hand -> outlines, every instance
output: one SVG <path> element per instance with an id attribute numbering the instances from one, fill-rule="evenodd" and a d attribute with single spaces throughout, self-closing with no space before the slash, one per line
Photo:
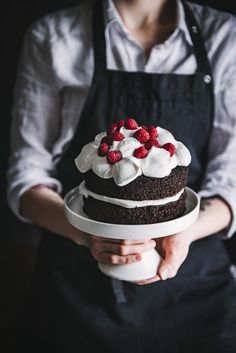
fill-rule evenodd
<path id="1" fill-rule="evenodd" d="M 136 284 L 143 285 L 152 283 L 157 281 L 175 277 L 180 267 L 185 260 L 188 254 L 190 245 L 192 240 L 190 238 L 187 233 L 180 233 L 161 238 L 155 238 L 156 244 L 156 249 L 162 257 L 162 259 L 158 267 L 156 276 L 150 279 L 135 282 Z"/>
<path id="2" fill-rule="evenodd" d="M 120 240 L 110 239 L 102 237 L 89 234 L 83 233 L 83 245 L 89 247 L 92 255 L 96 261 L 103 263 L 110 264 L 128 264 L 140 261 L 142 258 L 142 253 L 150 249 L 155 248 L 156 243 L 153 239 L 147 240 L 135 240 L 131 241 L 127 240 Z"/>
<path id="3" fill-rule="evenodd" d="M 27 218 L 31 220 L 35 223 L 51 231 L 67 238 L 74 242 L 75 244 L 89 247 L 92 255 L 97 261 L 110 264 L 126 264 L 140 261 L 142 258 L 142 253 L 156 246 L 155 240 L 135 241 L 119 241 L 96 236 L 84 233 L 73 226 L 69 223 L 65 216 L 64 206 L 64 202 L 60 195 L 46 187 L 34 188 L 34 187 L 25 192 L 21 198 L 21 206 L 22 214 Z"/>
<path id="4" fill-rule="evenodd" d="M 155 239 L 157 245 L 156 246 L 157 250 L 163 258 L 158 268 L 156 276 L 147 280 L 136 282 L 134 282 L 140 285 L 143 285 L 155 282 L 159 280 L 164 280 L 168 278 L 173 278 L 182 264 L 185 260 L 188 254 L 190 244 L 195 241 L 211 235 L 229 226 L 231 219 L 230 207 L 221 199 L 216 197 L 214 198 L 202 199 L 201 202 L 201 207 L 198 219 L 195 223 L 184 231 L 180 233 L 161 238 Z"/>

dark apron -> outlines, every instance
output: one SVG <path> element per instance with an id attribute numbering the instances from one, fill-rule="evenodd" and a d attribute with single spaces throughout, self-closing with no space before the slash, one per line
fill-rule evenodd
<path id="1" fill-rule="evenodd" d="M 232 311 L 236 291 L 235 284 L 229 272 L 229 260 L 219 234 L 194 242 L 191 246 L 188 257 L 175 278 L 145 286 L 140 286 L 112 279 L 101 273 L 88 248 L 76 245 L 71 241 L 48 232 L 44 236 L 39 252 L 38 263 L 33 281 L 28 313 L 22 331 L 27 332 L 27 345 L 31 352 L 45 351 L 71 353 L 92 353 L 98 350 L 104 353 L 196 353 L 232 353 L 236 351 L 235 310 Z M 64 185 L 64 194 L 79 183 L 83 178 L 75 167 L 74 161 L 84 144 L 93 140 L 95 135 L 105 130 L 109 123 L 132 116 L 141 124 L 152 124 L 169 130 L 190 149 L 192 157 L 188 185 L 196 191 L 200 190 L 207 162 L 208 143 L 212 129 L 213 115 L 213 89 L 211 69 L 198 25 L 189 7 L 185 5 L 186 22 L 193 42 L 197 63 L 197 72 L 191 75 L 157 74 L 111 70 L 106 69 L 106 53 L 104 33 L 104 22 L 101 1 L 96 1 L 93 19 L 93 31 L 95 62 L 95 69 L 92 84 L 77 129 L 58 166 L 58 177 Z"/>

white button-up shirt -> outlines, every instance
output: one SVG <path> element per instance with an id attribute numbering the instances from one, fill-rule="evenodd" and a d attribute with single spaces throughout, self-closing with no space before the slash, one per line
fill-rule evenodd
<path id="1" fill-rule="evenodd" d="M 35 22 L 28 30 L 25 37 L 16 80 L 12 113 L 11 144 L 11 152 L 8 171 L 8 198 L 10 207 L 17 216 L 27 222 L 19 213 L 19 198 L 26 190 L 38 184 L 53 184 L 58 191 L 62 188 L 60 181 L 52 177 L 58 157 L 72 138 L 90 87 L 94 68 L 91 19 L 92 11 L 91 0 L 75 8 L 71 8 L 47 15 Z M 218 194 L 230 205 L 233 216 L 227 235 L 229 238 L 236 230 L 236 39 L 236 18 L 229 14 L 194 4 L 190 5 L 200 26 L 213 72 L 215 101 L 216 105 L 213 129 L 210 142 L 210 157 L 207 170 L 200 194 L 203 198 Z M 147 61 L 143 49 L 125 27 L 112 1 L 103 0 L 105 19 L 105 30 L 107 63 L 108 69 L 157 73 L 191 74 L 196 71 L 196 59 L 193 53 L 193 45 L 187 27 L 182 3 L 178 0 L 178 24 L 173 34 L 162 44 L 154 46 Z"/>

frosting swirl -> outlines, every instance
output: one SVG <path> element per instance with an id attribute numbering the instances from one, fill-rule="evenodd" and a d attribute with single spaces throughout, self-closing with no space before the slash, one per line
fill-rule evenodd
<path id="1" fill-rule="evenodd" d="M 142 174 L 148 177 L 162 178 L 168 176 L 175 167 L 180 166 L 188 166 L 191 161 L 191 156 L 187 147 L 181 142 L 176 140 L 170 132 L 160 127 L 156 127 L 157 133 L 157 137 L 160 147 L 158 148 L 154 146 L 150 148 L 146 157 L 138 158 L 134 157 L 134 151 L 144 145 L 133 136 L 138 129 L 133 130 L 127 129 L 123 126 L 119 131 L 123 134 L 124 138 L 120 141 L 112 141 L 109 147 L 109 151 L 119 150 L 122 154 L 122 159 L 116 163 L 113 164 L 109 163 L 106 156 L 101 156 L 98 154 L 98 150 L 103 138 L 107 135 L 104 131 L 95 137 L 94 141 L 87 144 L 83 147 L 80 153 L 75 160 L 76 166 L 80 172 L 85 173 L 90 170 L 91 170 L 98 176 L 105 179 L 113 178 L 115 183 L 119 186 L 123 186 L 128 184 Z M 162 147 L 166 144 L 172 144 L 175 149 L 173 155 L 169 151 Z"/>

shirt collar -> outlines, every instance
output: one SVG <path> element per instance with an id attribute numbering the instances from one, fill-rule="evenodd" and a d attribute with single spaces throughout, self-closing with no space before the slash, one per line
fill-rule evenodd
<path id="1" fill-rule="evenodd" d="M 104 0 L 103 3 L 104 7 L 105 21 L 105 27 L 109 26 L 109 28 L 111 24 L 115 22 L 120 24 L 121 27 L 126 34 L 129 34 L 123 23 L 123 22 L 113 2 L 113 0 Z M 184 35 L 186 40 L 191 46 L 193 45 L 189 31 L 186 22 L 185 17 L 185 13 L 183 5 L 181 0 L 177 0 L 178 12 L 178 17 L 176 30 L 177 30 L 181 31 Z"/>

